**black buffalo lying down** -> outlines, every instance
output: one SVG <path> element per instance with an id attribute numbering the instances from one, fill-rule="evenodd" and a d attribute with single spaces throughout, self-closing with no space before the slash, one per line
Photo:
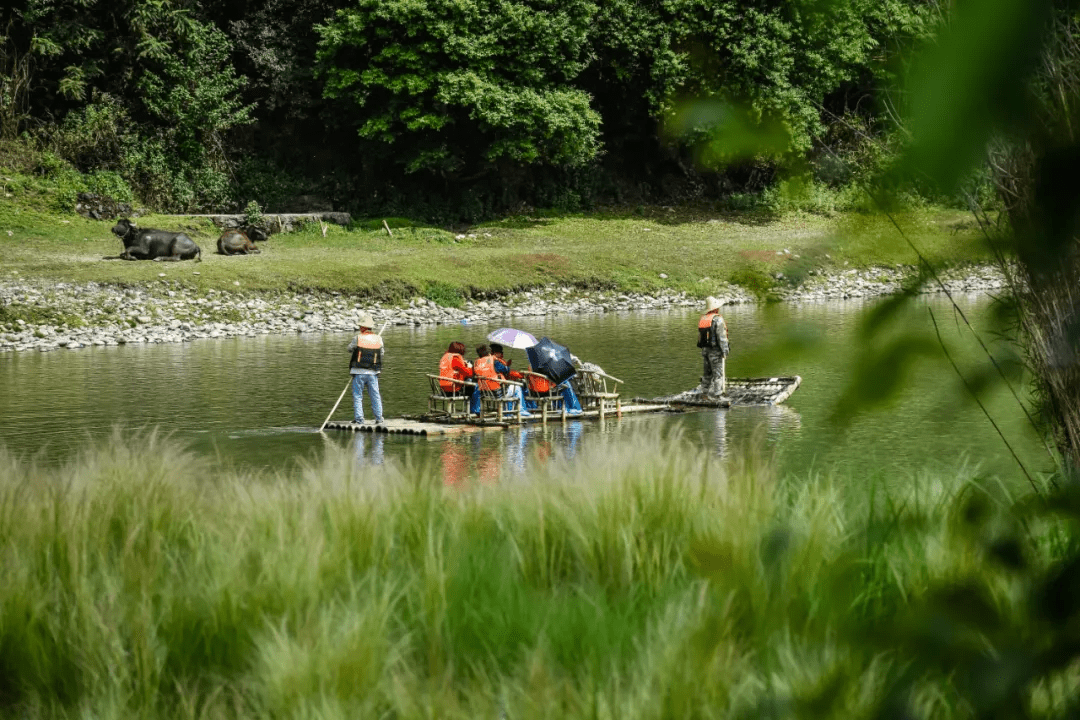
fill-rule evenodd
<path id="1" fill-rule="evenodd" d="M 195 258 L 197 261 L 201 261 L 201 251 L 198 245 L 186 234 L 179 232 L 140 228 L 125 218 L 119 220 L 112 230 L 124 243 L 124 251 L 117 258 L 128 260 L 150 259 L 157 261 L 177 261 Z"/>

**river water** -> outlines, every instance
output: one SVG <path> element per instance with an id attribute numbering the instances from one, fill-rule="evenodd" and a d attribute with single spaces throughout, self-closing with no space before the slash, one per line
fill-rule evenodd
<path id="1" fill-rule="evenodd" d="M 363 434 L 315 432 L 347 382 L 347 334 L 325 334 L 206 340 L 183 344 L 86 348 L 75 351 L 0 354 L 0 441 L 17 454 L 57 463 L 118 427 L 129 433 L 156 426 L 193 448 L 239 468 L 290 470 L 298 460 L 315 460 L 330 443 L 348 447 L 360 463 L 425 461 L 447 484 L 520 478 L 528 461 L 556 455 L 573 456 L 589 443 L 607 443 L 613 451 L 643 430 L 676 431 L 722 457 L 748 451 L 751 444 L 775 459 L 783 473 L 836 472 L 855 479 L 884 472 L 902 478 L 927 470 L 949 472 L 968 462 L 1013 484 L 1024 479 L 1008 448 L 935 347 L 904 371 L 887 363 L 880 368 L 881 385 L 899 375 L 901 391 L 886 405 L 854 414 L 837 406 L 868 343 L 860 329 L 884 307 L 885 300 L 724 307 L 731 337 L 730 378 L 800 374 L 803 386 L 783 405 L 626 417 L 605 422 L 575 421 L 441 439 Z M 701 371 L 700 353 L 695 346 L 697 311 L 672 311 L 524 318 L 509 324 L 568 345 L 575 354 L 623 380 L 623 399 L 673 393 L 696 385 Z M 433 372 L 449 341 L 461 340 L 472 349 L 497 325 L 389 327 L 384 334 L 387 350 L 381 385 L 387 418 L 426 408 L 427 372 Z M 943 297 L 916 299 L 892 320 L 894 328 L 932 333 L 932 310 L 948 351 L 968 375 L 985 366 L 985 358 Z M 984 394 L 983 403 L 1030 473 L 1048 470 L 1052 464 L 1009 391 L 999 383 Z M 984 295 L 957 298 L 988 343 L 994 334 L 992 301 Z M 334 418 L 351 418 L 348 394 Z M 514 368 L 527 365 L 524 351 L 512 350 Z M 888 349 L 896 332 L 873 341 Z M 860 396 L 874 395 L 877 387 L 873 381 Z"/>

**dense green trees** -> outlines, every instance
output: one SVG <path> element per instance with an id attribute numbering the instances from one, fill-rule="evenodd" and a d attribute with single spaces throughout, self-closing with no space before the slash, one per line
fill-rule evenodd
<path id="1" fill-rule="evenodd" d="M 501 162 L 579 166 L 596 158 L 600 117 L 590 105 L 589 95 L 573 83 L 586 65 L 589 21 L 596 8 L 588 1 L 522 0 L 361 0 L 352 7 L 338 12 L 333 20 L 316 28 L 322 38 L 318 57 L 328 98 L 347 98 L 353 104 L 340 112 L 355 117 L 359 138 L 392 147 L 397 161 L 409 172 L 427 170 L 454 175 L 474 173 Z"/>
<path id="2" fill-rule="evenodd" d="M 35 63 L 28 112 L 17 127 L 88 171 L 107 164 L 125 177 L 146 200 L 177 209 L 259 201 L 265 205 L 285 204 L 288 194 L 314 193 L 343 208 L 377 207 L 473 216 L 523 202 L 573 205 L 581 201 L 688 199 L 763 188 L 779 171 L 813 166 L 817 145 L 835 118 L 861 113 L 864 127 L 884 129 L 879 99 L 888 88 L 887 68 L 913 40 L 929 32 L 936 17 L 922 0 L 436 0 L 271 0 L 206 6 L 189 0 L 23 0 L 3 18 L 13 26 L 4 44 L 8 56 L 31 55 Z M 89 118 L 111 121 L 111 158 L 93 152 Z M 773 128 L 773 146 L 748 153 L 737 137 L 762 127 Z M 712 161 L 738 161 L 736 165 L 705 171 L 693 161 L 702 146 Z M 69 152 L 83 130 L 82 153 Z"/>
<path id="3" fill-rule="evenodd" d="M 30 90 L 31 131 L 81 170 L 115 169 L 136 186 L 145 201 L 180 208 L 212 207 L 229 201 L 231 153 L 225 147 L 229 130 L 251 122 L 251 106 L 243 103 L 239 94 L 246 82 L 232 68 L 230 39 L 220 28 L 198 17 L 198 7 L 185 3 L 154 0 L 29 0 L 14 12 L 7 47 L 17 49 L 21 43 L 35 58 L 34 78 Z"/>

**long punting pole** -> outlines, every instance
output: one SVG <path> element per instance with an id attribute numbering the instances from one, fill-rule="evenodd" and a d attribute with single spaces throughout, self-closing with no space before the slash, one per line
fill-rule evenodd
<path id="1" fill-rule="evenodd" d="M 352 383 L 351 377 L 350 380 L 346 385 L 330 412 L 320 427 L 318 432 L 322 432 L 339 405 Z M 382 333 L 390 322 L 388 319 L 384 323 L 378 334 L 381 336 Z"/>

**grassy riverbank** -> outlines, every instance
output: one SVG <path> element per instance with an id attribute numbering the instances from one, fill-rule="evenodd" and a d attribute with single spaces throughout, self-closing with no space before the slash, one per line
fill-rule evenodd
<path id="1" fill-rule="evenodd" d="M 599 212 L 585 216 L 513 216 L 466 229 L 450 230 L 390 218 L 392 237 L 383 229 L 381 219 L 354 222 L 350 227 L 329 226 L 325 236 L 317 223 L 288 234 L 274 235 L 258 256 L 225 257 L 215 254 L 218 231 L 207 221 L 165 216 L 139 217 L 140 225 L 187 231 L 203 248 L 203 263 L 158 263 L 103 260 L 120 252 L 121 244 L 110 232 L 113 221 L 92 221 L 73 214 L 61 215 L 17 197 L 0 204 L 0 274 L 63 281 L 137 285 L 159 281 L 160 274 L 191 288 L 266 291 L 309 289 L 394 301 L 420 296 L 451 306 L 478 294 L 501 294 L 553 283 L 589 289 L 637 291 L 682 290 L 702 296 L 712 293 L 719 284 L 730 281 L 760 295 L 777 285 L 799 284 L 808 273 L 878 265 L 915 265 L 918 258 L 885 216 L 857 214 L 831 217 L 802 213 L 747 213 L 732 215 L 701 208 L 642 208 L 632 211 Z M 989 262 L 992 258 L 966 213 L 952 210 L 917 209 L 896 218 L 920 251 L 939 265 Z"/>
<path id="2" fill-rule="evenodd" d="M 922 717 L 968 717 L 972 696 L 964 675 L 966 658 L 1009 657 L 1025 626 L 1030 574 L 994 561 L 987 544 L 1013 528 L 1000 493 L 966 477 L 868 478 L 864 495 L 840 491 L 857 485 L 818 475 L 783 479 L 761 461 L 725 465 L 685 441 L 645 435 L 614 457 L 598 446 L 570 466 L 556 462 L 532 468 L 527 483 L 449 489 L 435 486 L 424 467 L 368 468 L 337 452 L 293 477 L 236 475 L 150 435 L 103 445 L 61 470 L 44 470 L 0 452 L 0 551 L 6 580 L 0 585 L 0 715 L 16 717 L 296 717 L 501 718 L 865 717 L 903 700 Z M 1032 683 L 1025 702 L 1037 717 L 1076 700 L 1076 670 L 1057 676 L 1056 685 Z M 1055 553 L 1058 525 L 1043 523 L 1022 547 L 1031 568 L 1042 568 Z M 954 606 L 935 604 L 949 588 L 963 589 Z"/>

